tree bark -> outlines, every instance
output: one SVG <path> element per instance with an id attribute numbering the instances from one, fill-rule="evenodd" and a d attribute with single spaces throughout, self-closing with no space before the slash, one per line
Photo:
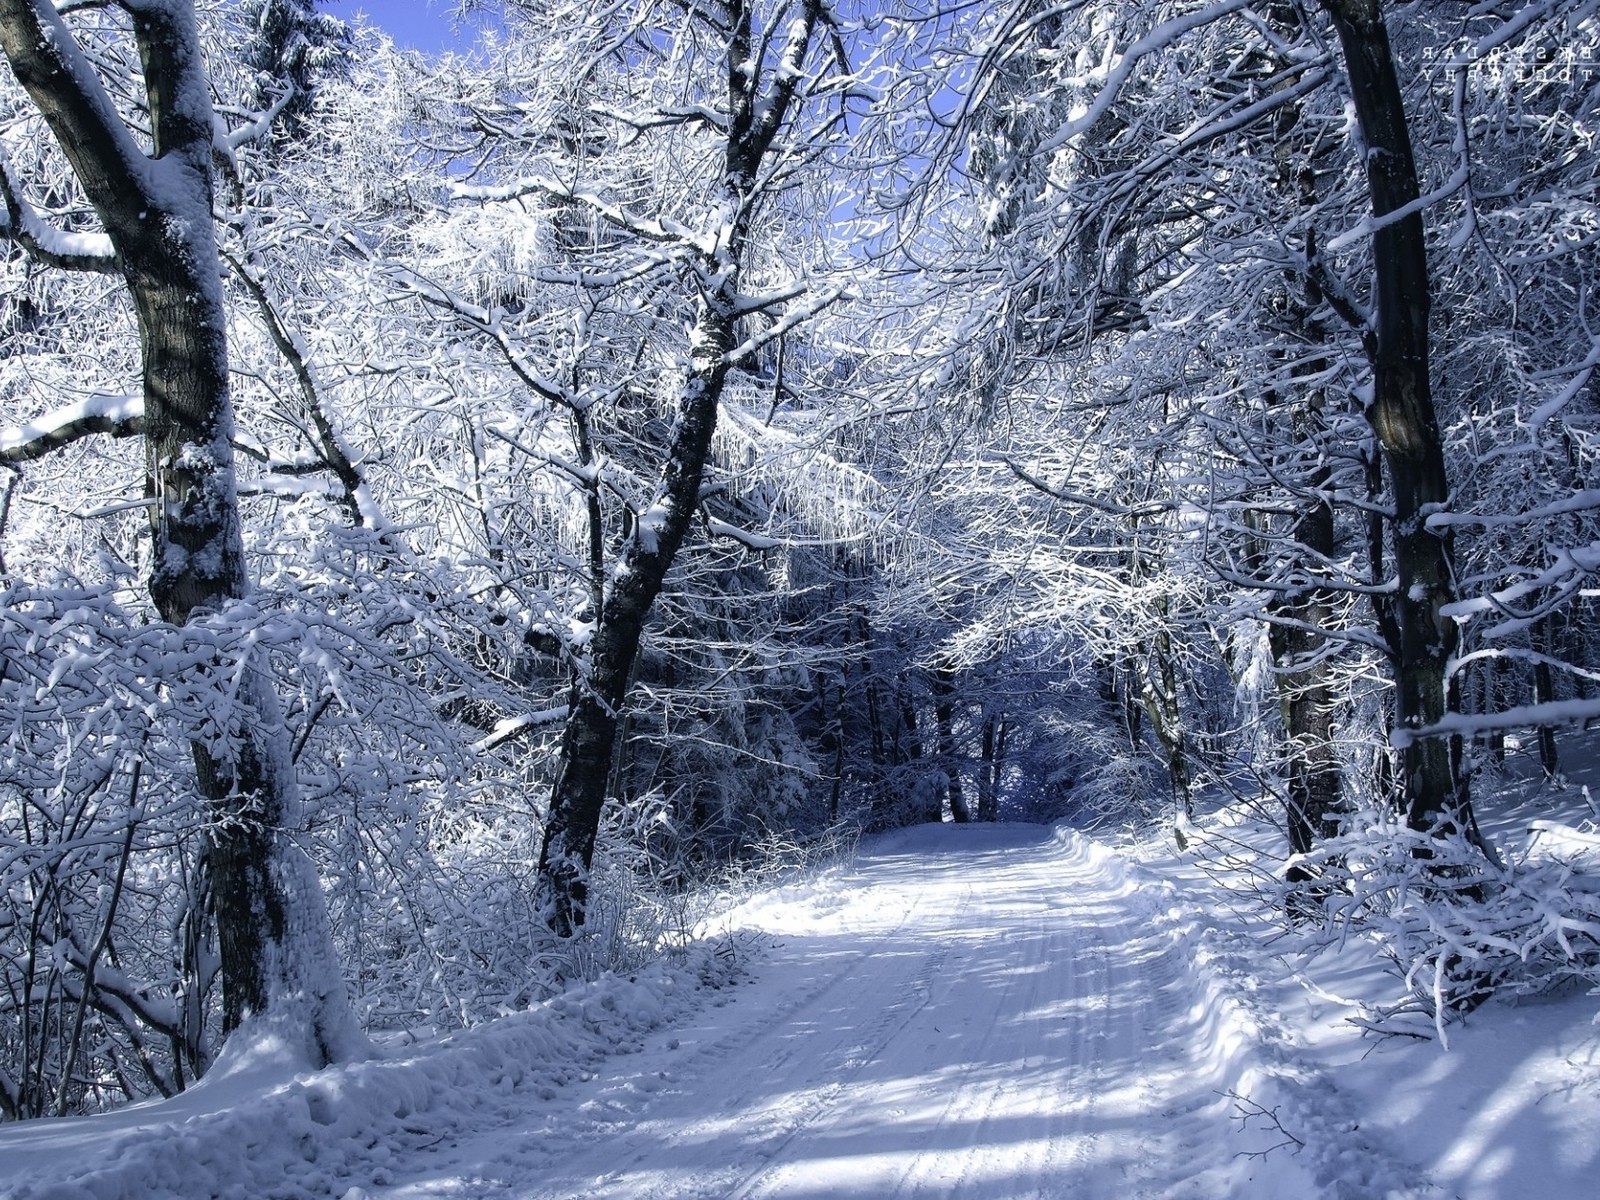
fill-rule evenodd
<path id="1" fill-rule="evenodd" d="M 698 251 L 699 288 L 689 363 L 677 398 L 674 428 L 651 506 L 638 517 L 619 554 L 595 622 L 586 669 L 575 679 L 541 848 L 537 892 L 543 920 L 557 937 L 571 937 L 583 927 L 588 899 L 588 879 L 630 677 L 648 615 L 697 512 L 717 415 L 741 314 L 740 279 L 761 167 L 786 119 L 803 74 L 802 62 L 821 12 L 819 0 L 805 0 L 796 19 L 786 28 L 780 62 L 763 90 L 761 49 L 753 34 L 751 4 L 740 0 L 728 6 L 726 61 L 728 104 L 725 153 L 720 182 L 721 215 L 728 223 L 715 251 Z"/>
<path id="2" fill-rule="evenodd" d="M 1167 767 L 1175 814 L 1185 819 L 1193 818 L 1192 778 L 1188 755 L 1187 739 L 1183 724 L 1170 636 L 1167 624 L 1169 602 L 1163 597 L 1153 605 L 1156 630 L 1146 647 L 1145 659 L 1139 666 L 1139 687 L 1144 710 L 1150 721 Z"/>
<path id="3" fill-rule="evenodd" d="M 0 0 L 0 42 L 17 78 L 43 115 L 102 221 L 132 299 L 140 336 L 152 562 L 149 591 L 162 618 L 178 626 L 220 611 L 249 592 L 233 471 L 230 380 L 220 262 L 212 222 L 213 113 L 191 0 L 143 4 L 132 11 L 149 107 L 152 153 L 142 153 L 67 27 L 46 0 Z M 296 822 L 297 795 L 286 730 L 275 689 L 259 668 L 247 664 L 228 726 L 191 742 L 199 791 L 212 812 L 206 861 L 215 908 L 223 976 L 223 1029 L 230 1032 L 251 1016 L 270 1020 L 317 1065 L 359 1052 L 360 1040 L 344 992 L 319 883 L 287 832 Z"/>
<path id="4" fill-rule="evenodd" d="M 998 808 L 999 786 L 1004 764 L 1008 727 L 1005 715 L 991 712 L 986 715 L 983 727 L 981 747 L 981 761 L 978 779 L 979 791 L 976 817 L 979 822 L 993 822 L 998 820 Z"/>
<path id="5" fill-rule="evenodd" d="M 1290 585 L 1270 606 L 1268 636 L 1274 663 L 1288 762 L 1286 825 L 1292 854 L 1307 854 L 1317 842 L 1338 834 L 1337 814 L 1342 808 L 1342 768 L 1334 746 L 1334 716 L 1341 701 L 1330 679 L 1330 657 L 1326 633 L 1335 620 L 1333 593 L 1328 589 L 1293 577 L 1291 566 Z M 1319 448 L 1316 465 L 1303 482 L 1288 534 L 1296 556 L 1310 563 L 1305 569 L 1314 575 L 1336 556 L 1335 514 L 1331 503 L 1332 471 Z M 1326 397 L 1314 386 L 1296 405 L 1290 421 L 1294 444 L 1321 446 L 1327 433 L 1320 416 Z M 1321 343 L 1325 331 L 1303 310 L 1297 313 L 1311 343 Z M 1298 374 L 1320 377 L 1327 367 L 1323 359 L 1312 359 Z M 1287 877 L 1290 884 L 1307 881 L 1300 867 L 1291 868 Z M 1321 300 L 1313 283 L 1309 303 Z"/>
<path id="6" fill-rule="evenodd" d="M 954 672 L 946 668 L 939 668 L 933 673 L 933 691 L 941 770 L 944 776 L 951 817 L 955 823 L 970 823 L 971 815 L 965 796 L 953 724 L 955 705 Z"/>
<path id="7" fill-rule="evenodd" d="M 1555 679 L 1550 663 L 1555 647 L 1556 639 L 1553 635 L 1553 615 L 1547 614 L 1535 622 L 1531 630 L 1531 644 L 1536 656 L 1533 668 L 1533 699 L 1536 706 L 1556 701 Z M 1547 777 L 1553 778 L 1559 773 L 1560 765 L 1555 726 L 1547 724 L 1538 726 L 1536 732 L 1541 767 Z"/>
<path id="8" fill-rule="evenodd" d="M 1428 327 L 1431 296 L 1421 213 L 1392 216 L 1419 198 L 1418 182 L 1400 86 L 1379 0 L 1322 0 L 1340 40 L 1362 140 L 1373 215 L 1380 220 L 1371 240 L 1376 279 L 1375 310 L 1367 348 L 1374 375 L 1373 398 L 1366 413 L 1382 452 L 1395 508 L 1392 529 L 1398 587 L 1394 607 L 1398 626 L 1395 650 L 1396 731 L 1408 825 L 1420 831 L 1458 830 L 1479 841 L 1467 786 L 1459 768 L 1459 739 L 1413 734 L 1442 720 L 1450 706 L 1448 670 L 1458 639 L 1455 623 L 1441 611 L 1455 598 L 1451 536 L 1427 528 L 1427 517 L 1449 503 L 1449 486 L 1429 378 Z"/>

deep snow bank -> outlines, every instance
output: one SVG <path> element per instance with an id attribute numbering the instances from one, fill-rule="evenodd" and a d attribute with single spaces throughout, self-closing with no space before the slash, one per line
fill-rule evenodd
<path id="1" fill-rule="evenodd" d="M 389 1051 L 379 1059 L 298 1075 L 286 1071 L 271 1043 L 231 1049 L 224 1067 L 173 1100 L 145 1103 L 100 1116 L 0 1127 L 0 1195 L 9 1200 L 151 1200 L 158 1197 L 237 1200 L 308 1200 L 343 1195 L 350 1179 L 381 1185 L 389 1180 L 389 1164 L 464 1132 L 516 1121 L 534 1106 L 560 1105 L 562 1086 L 587 1077 L 609 1056 L 630 1051 L 650 1031 L 704 1002 L 705 992 L 726 987 L 741 975 L 754 942 L 723 940 L 696 945 L 676 962 L 660 962 L 630 978 L 609 976 L 475 1029 Z"/>

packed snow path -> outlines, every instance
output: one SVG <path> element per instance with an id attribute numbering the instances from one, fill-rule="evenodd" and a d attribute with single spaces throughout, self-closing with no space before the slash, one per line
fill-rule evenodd
<path id="1" fill-rule="evenodd" d="M 521 1130 L 494 1129 L 438 1151 L 428 1169 L 370 1194 L 400 1200 L 473 1197 L 562 1198 L 820 1197 L 1206 1197 L 1235 1194 L 1251 1170 L 1217 1170 L 1219 1141 L 1248 1150 L 1218 1093 L 1212 1022 L 1176 940 L 1161 932 L 1152 896 L 1140 896 L 1117 858 L 1086 840 L 1027 826 L 914 830 L 875 845 L 837 890 L 798 904 L 779 893 L 745 909 L 740 918 L 778 937 L 751 983 L 689 1025 L 654 1035 L 641 1054 L 613 1060 L 548 1120 Z"/>
<path id="2" fill-rule="evenodd" d="M 1119 1200 L 1507 1200 L 1513 1195 L 1588 1199 L 1600 1146 L 1589 1010 L 1556 1024 L 1488 1025 L 1474 1050 L 1448 1056 L 1404 1038 L 1373 1048 L 1353 1039 L 1342 1013 L 1296 983 L 1263 981 L 1264 950 L 1245 901 L 1234 911 L 1197 864 L 1168 858 L 1157 872 L 1071 831 L 1008 825 L 915 828 L 871 840 L 855 865 L 754 897 L 680 962 L 657 964 L 631 979 L 612 976 L 470 1031 L 394 1047 L 373 1060 L 308 1073 L 278 1056 L 271 1040 L 237 1039 L 209 1076 L 186 1094 L 96 1117 L 0 1126 L 0 1200 L 625 1200 L 888 1198 Z M 1451 1184 L 1440 1190 L 1395 1152 L 1395 1136 Z M 1346 1030 L 1317 1051 L 1302 1036 L 1312 1026 Z M 1508 1089 L 1492 1078 L 1506 1061 L 1532 1074 Z M 1535 1192 L 1506 1186 L 1539 1177 Z"/>

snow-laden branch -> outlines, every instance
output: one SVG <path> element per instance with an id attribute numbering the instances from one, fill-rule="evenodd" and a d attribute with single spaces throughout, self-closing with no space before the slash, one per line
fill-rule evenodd
<path id="1" fill-rule="evenodd" d="M 719 519 L 708 517 L 706 519 L 709 533 L 715 537 L 724 537 L 739 543 L 749 549 L 759 551 L 765 551 L 784 547 L 790 544 L 787 540 L 753 532 Z"/>
<path id="2" fill-rule="evenodd" d="M 239 149 L 266 136 L 275 122 L 297 94 L 293 87 L 285 87 L 271 106 L 253 116 L 251 120 L 231 131 L 227 130 L 219 116 L 215 122 L 217 151 L 231 160 Z"/>
<path id="3" fill-rule="evenodd" d="M 1449 713 L 1439 722 L 1414 729 L 1395 728 L 1390 735 L 1391 744 L 1397 749 L 1423 739 L 1445 736 L 1467 737 L 1502 730 L 1564 724 L 1578 724 L 1600 719 L 1600 698 L 1549 701 L 1512 707 L 1494 713 L 1482 714 Z"/>
<path id="4" fill-rule="evenodd" d="M 1525 525 L 1551 517 L 1589 511 L 1600 508 L 1600 489 L 1581 489 L 1557 501 L 1520 512 L 1488 514 L 1437 512 L 1429 514 L 1425 521 L 1426 527 L 1436 532 L 1452 527 L 1475 527 L 1487 530 Z"/>
<path id="5" fill-rule="evenodd" d="M 1102 84 L 1092 103 L 1074 115 L 1039 145 L 1036 154 L 1048 155 L 1091 128 L 1111 109 L 1141 61 L 1148 56 L 1170 46 L 1185 34 L 1247 7 L 1251 0 L 1222 0 L 1222 2 L 1165 21 L 1134 42 L 1118 55 L 1104 72 Z"/>
<path id="6" fill-rule="evenodd" d="M 582 205 L 616 227 L 649 241 L 685 245 L 709 257 L 715 253 L 717 239 L 694 230 L 668 217 L 649 219 L 607 199 L 598 192 L 549 178 L 528 176 L 504 185 L 455 184 L 450 188 L 453 198 L 489 203 L 510 201 L 537 194 Z"/>
<path id="7" fill-rule="evenodd" d="M 1470 165 L 1464 161 L 1459 163 L 1448 179 L 1437 188 L 1381 216 L 1368 216 L 1351 228 L 1333 237 L 1328 244 L 1329 249 L 1338 252 L 1363 241 L 1379 230 L 1396 224 L 1412 216 L 1423 212 L 1460 191 L 1468 185 L 1470 177 Z"/>
<path id="8" fill-rule="evenodd" d="M 471 748 L 474 754 L 483 754 L 524 732 L 551 727 L 566 722 L 569 711 L 567 704 L 556 707 L 524 714 L 500 720 L 486 737 L 472 744 Z"/>
<path id="9" fill-rule="evenodd" d="M 225 257 L 254 300 L 272 339 L 296 378 L 320 451 L 320 466 L 336 475 L 344 489 L 340 501 L 356 523 L 379 532 L 390 528 L 368 485 L 360 457 L 335 425 L 324 402 L 325 389 L 318 376 L 311 351 L 302 334 L 287 320 L 264 279 L 245 258 L 226 253 Z"/>
<path id="10" fill-rule="evenodd" d="M 388 263 L 389 273 L 409 292 L 431 306 L 448 311 L 493 341 L 507 364 L 524 384 L 544 400 L 575 410 L 584 410 L 598 397 L 580 395 L 540 372 L 514 343 L 504 326 L 504 313 L 475 304 L 405 267 Z"/>
<path id="11" fill-rule="evenodd" d="M 179 139 L 167 147 L 168 154 L 155 159 L 148 157 L 122 119 L 117 106 L 93 65 L 53 5 L 37 0 L 0 0 L 0 38 L 14 75 L 37 103 L 79 178 L 96 200 L 97 208 L 108 223 L 137 227 L 155 195 L 185 170 L 186 145 Z M 188 103 L 170 106 L 165 124 L 170 128 L 174 112 L 189 114 Z M 146 62 L 146 74 L 161 74 Z M 210 96 L 200 91 L 197 95 L 208 105 Z M 158 136 L 172 129 L 157 129 Z M 125 2 L 131 13 L 136 6 Z"/>
<path id="12" fill-rule="evenodd" d="M 1376 352 L 1375 324 L 1371 313 L 1350 290 L 1342 278 L 1332 272 L 1321 255 L 1314 228 L 1307 231 L 1304 269 L 1306 277 L 1338 316 L 1360 334 L 1364 349 L 1370 360 Z"/>
<path id="13" fill-rule="evenodd" d="M 836 286 L 818 294 L 805 303 L 791 308 L 769 327 L 753 334 L 727 353 L 724 360 L 731 365 L 737 366 L 746 363 L 763 347 L 814 317 L 847 295 L 848 289 Z"/>
<path id="14" fill-rule="evenodd" d="M 1179 501 L 1157 501 L 1131 506 L 1077 492 L 1066 491 L 1052 486 L 1032 474 L 1012 459 L 1002 458 L 1002 462 L 1019 480 L 1044 494 L 1064 503 L 1093 509 L 1112 515 L 1139 518 L 1177 510 L 1183 506 Z"/>
<path id="15" fill-rule="evenodd" d="M 1537 23 L 1553 21 L 1557 17 L 1573 9 L 1588 6 L 1581 3 L 1573 3 L 1569 0 L 1546 0 L 1542 3 L 1529 3 L 1525 8 L 1508 18 L 1500 28 L 1480 39 L 1462 61 L 1470 62 L 1479 60 L 1501 47 L 1513 43 Z M 1489 9 L 1491 5 L 1480 5 L 1480 9 Z M 1574 21 L 1582 14 L 1572 14 Z"/>
<path id="16" fill-rule="evenodd" d="M 484 425 L 484 432 L 514 449 L 531 460 L 549 467 L 563 475 L 580 489 L 589 490 L 604 485 L 623 498 L 627 493 L 627 486 L 642 487 L 644 482 L 637 474 L 614 460 L 601 456 L 586 464 L 578 462 L 547 448 L 530 446 L 510 432 L 492 425 Z"/>
<path id="17" fill-rule="evenodd" d="M 84 233 L 59 230 L 47 223 L 23 194 L 16 181 L 8 155 L 0 146 L 0 198 L 5 209 L 0 215 L 0 238 L 15 242 L 36 259 L 58 269 L 107 273 L 117 270 L 117 260 L 110 238 L 104 233 Z"/>
<path id="18" fill-rule="evenodd" d="M 1577 678 L 1600 684 L 1600 671 L 1581 667 L 1556 657 L 1519 646 L 1485 647 L 1462 656 L 1452 663 L 1452 675 L 1458 675 L 1465 666 L 1478 661 L 1514 661 L 1525 664 L 1544 665 Z"/>
<path id="19" fill-rule="evenodd" d="M 1508 619 L 1484 632 L 1486 638 L 1502 638 L 1524 630 L 1535 620 L 1553 610 L 1553 606 L 1574 594 L 1582 579 L 1600 570 L 1600 542 L 1582 546 L 1567 547 L 1550 545 L 1545 548 L 1551 560 L 1543 570 L 1502 589 L 1485 595 L 1458 601 L 1441 607 L 1441 615 L 1459 620 L 1486 613 L 1505 615 Z M 1512 606 L 1522 601 L 1538 597 L 1547 589 L 1556 589 L 1557 596 L 1540 599 L 1529 611 L 1517 613 Z"/>
<path id="20" fill-rule="evenodd" d="M 645 115 L 634 114 L 615 106 L 598 103 L 590 105 L 589 113 L 613 120 L 638 132 L 693 123 L 699 123 L 725 133 L 729 124 L 727 116 L 704 104 L 686 104 L 662 108 Z"/>
<path id="21" fill-rule="evenodd" d="M 812 40 L 813 27 L 822 18 L 822 5 L 815 0 L 802 0 L 799 10 L 791 16 L 785 32 L 785 44 L 779 55 L 766 92 L 755 93 L 756 79 L 749 77 L 751 125 L 748 132 L 754 159 L 764 159 L 805 77 L 804 61 Z"/>
<path id="22" fill-rule="evenodd" d="M 1592 339 L 1590 351 L 1584 360 L 1575 366 L 1561 369 L 1561 373 L 1572 372 L 1573 378 L 1557 395 L 1538 407 L 1528 418 L 1529 437 L 1536 437 L 1545 424 L 1586 388 L 1595 369 L 1600 366 L 1600 336 Z"/>
<path id="23" fill-rule="evenodd" d="M 87 436 L 104 433 L 114 437 L 138 437 L 144 433 L 144 413 L 142 397 L 134 395 L 95 394 L 75 403 L 53 411 L 25 424 L 0 431 L 0 462 L 14 464 L 39 458 Z"/>

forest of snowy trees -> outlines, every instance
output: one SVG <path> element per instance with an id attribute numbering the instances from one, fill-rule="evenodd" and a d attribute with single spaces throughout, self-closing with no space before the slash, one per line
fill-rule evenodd
<path id="1" fill-rule="evenodd" d="M 1281 822 L 1283 921 L 1344 923 L 1381 936 L 1437 1013 L 1565 975 L 1600 981 L 1600 906 L 1561 877 L 1518 874 L 1477 825 L 1508 753 L 1560 774 L 1563 735 L 1600 716 L 1600 373 L 1600 0 L 483 0 L 491 31 L 469 57 L 426 58 L 298 0 L 0 0 L 0 731 L 0 1119 L 79 1113 L 187 1087 L 237 1028 L 271 1029 L 315 1065 L 362 1056 L 365 1030 L 472 1024 L 654 953 L 684 931 L 694 888 L 744 864 L 802 859 L 866 832 L 931 821 L 1166 822 L 1181 842 L 1217 796 L 1256 800 Z"/>

